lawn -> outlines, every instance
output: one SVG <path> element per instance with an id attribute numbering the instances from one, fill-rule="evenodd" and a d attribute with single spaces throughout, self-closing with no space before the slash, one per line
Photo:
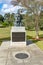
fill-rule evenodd
<path id="1" fill-rule="evenodd" d="M 33 39 L 36 37 L 36 32 L 34 31 L 27 31 L 26 36 L 27 34 L 27 39 L 29 39 L 33 41 L 33 43 L 34 43 L 42 50 L 43 50 L 43 31 L 39 31 L 39 37 L 42 38 L 41 40 L 37 40 Z"/>
<path id="2" fill-rule="evenodd" d="M 1 46 L 2 41 L 6 40 L 10 40 L 10 31 L 11 27 L 7 27 L 5 28 L 0 28 L 0 44 Z"/>
<path id="3" fill-rule="evenodd" d="M 2 41 L 6 40 L 10 40 L 10 33 L 11 27 L 7 27 L 5 28 L 0 28 L 0 46 L 2 42 Z M 32 39 L 35 38 L 36 34 L 35 31 L 27 31 L 26 34 L 27 35 L 27 39 L 31 39 L 33 42 L 33 43 L 37 44 L 38 47 L 43 50 L 43 40 L 37 40 L 39 41 Z M 39 36 L 43 38 L 43 31 L 39 31 Z"/>

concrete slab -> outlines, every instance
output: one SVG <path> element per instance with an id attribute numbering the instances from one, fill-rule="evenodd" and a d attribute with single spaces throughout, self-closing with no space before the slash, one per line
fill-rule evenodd
<path id="1" fill-rule="evenodd" d="M 0 50 L 4 50 L 5 48 L 5 50 L 9 48 L 10 46 L 10 41 L 3 41 L 1 47 L 0 45 Z"/>
<path id="2" fill-rule="evenodd" d="M 6 41 L 4 42 L 3 42 L 0 48 L 0 65 L 43 65 L 43 51 L 42 51 L 38 48 L 36 44 L 31 44 L 27 46 L 22 48 L 18 47 L 10 47 L 10 41 Z M 15 58 L 15 54 L 19 52 L 24 52 L 25 54 L 25 52 L 30 54 L 30 59 L 29 57 L 26 59 L 20 60 L 22 59 L 17 59 Z"/>

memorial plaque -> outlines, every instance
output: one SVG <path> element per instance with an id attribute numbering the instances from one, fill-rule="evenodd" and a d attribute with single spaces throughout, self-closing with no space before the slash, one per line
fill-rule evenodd
<path id="1" fill-rule="evenodd" d="M 11 46 L 18 47 L 22 47 L 26 46 L 26 32 L 25 27 L 19 26 L 15 27 L 17 26 L 13 26 L 11 30 Z"/>
<path id="2" fill-rule="evenodd" d="M 12 32 L 12 42 L 18 42 L 25 41 L 25 32 Z"/>

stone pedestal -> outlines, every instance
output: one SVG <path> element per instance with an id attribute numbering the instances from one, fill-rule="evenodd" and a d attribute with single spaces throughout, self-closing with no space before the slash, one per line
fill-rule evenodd
<path id="1" fill-rule="evenodd" d="M 17 26 L 13 26 L 11 30 L 11 46 L 20 46 L 21 47 L 26 46 L 26 34 L 25 27 L 18 26 L 16 27 Z"/>

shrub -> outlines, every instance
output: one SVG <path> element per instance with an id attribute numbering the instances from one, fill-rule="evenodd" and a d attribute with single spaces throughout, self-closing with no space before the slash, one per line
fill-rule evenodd
<path id="1" fill-rule="evenodd" d="M 14 25 L 12 21 L 11 23 L 10 21 L 9 26 L 13 26 Z"/>
<path id="2" fill-rule="evenodd" d="M 41 26 L 40 29 L 43 30 L 43 26 Z"/>
<path id="3" fill-rule="evenodd" d="M 9 26 L 9 23 L 6 21 L 1 24 L 6 27 L 7 26 Z"/>

